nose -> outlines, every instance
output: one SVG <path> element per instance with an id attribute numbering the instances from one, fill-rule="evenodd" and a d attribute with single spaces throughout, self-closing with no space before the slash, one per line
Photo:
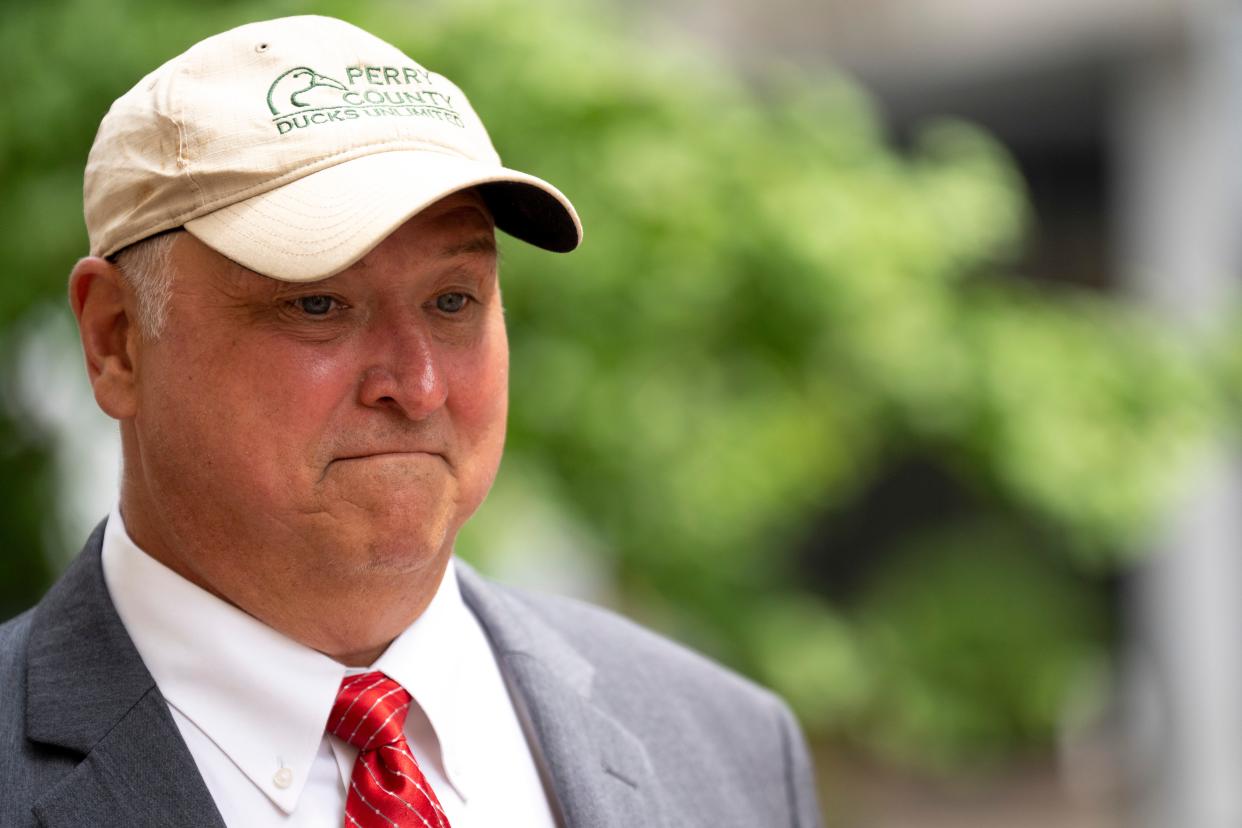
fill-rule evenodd
<path id="1" fill-rule="evenodd" d="M 430 331 L 405 315 L 384 325 L 374 326 L 367 336 L 368 356 L 359 386 L 359 404 L 369 407 L 389 409 L 411 420 L 422 420 L 446 404 L 448 390 L 445 372 Z"/>

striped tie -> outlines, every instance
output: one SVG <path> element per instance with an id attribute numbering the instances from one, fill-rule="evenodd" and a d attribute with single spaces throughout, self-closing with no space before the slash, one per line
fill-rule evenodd
<path id="1" fill-rule="evenodd" d="M 420 770 L 403 734 L 403 728 L 411 697 L 398 683 L 378 671 L 347 678 L 343 681 L 328 722 L 327 731 L 357 747 L 360 752 L 354 765 L 347 799 L 345 828 L 388 828 L 392 826 L 419 828 L 449 828 L 449 823 L 433 791 Z"/>

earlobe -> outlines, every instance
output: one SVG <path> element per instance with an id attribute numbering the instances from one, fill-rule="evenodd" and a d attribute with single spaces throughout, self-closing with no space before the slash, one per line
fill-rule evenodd
<path id="1" fill-rule="evenodd" d="M 101 257 L 86 257 L 76 264 L 69 278 L 69 301 L 78 324 L 88 375 L 97 403 L 106 414 L 118 420 L 133 418 L 137 409 L 135 351 L 138 333 L 132 314 L 129 292 L 119 268 Z"/>

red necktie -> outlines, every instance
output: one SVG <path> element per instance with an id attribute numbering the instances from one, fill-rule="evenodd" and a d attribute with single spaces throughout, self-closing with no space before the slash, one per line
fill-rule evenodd
<path id="1" fill-rule="evenodd" d="M 398 683 L 377 671 L 347 678 L 343 681 L 328 722 L 327 731 L 360 749 L 353 770 L 347 799 L 345 828 L 407 828 L 449 828 L 449 823 L 433 791 L 420 770 L 402 732 L 411 697 Z"/>

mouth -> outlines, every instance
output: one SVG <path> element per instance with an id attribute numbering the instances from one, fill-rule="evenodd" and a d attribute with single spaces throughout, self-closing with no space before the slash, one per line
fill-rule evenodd
<path id="1" fill-rule="evenodd" d="M 400 449 L 402 450 L 382 450 L 362 452 L 342 455 L 332 458 L 324 468 L 319 480 L 324 478 L 331 467 L 340 464 L 368 461 L 407 460 L 413 461 L 420 460 L 438 460 L 451 470 L 452 465 L 444 454 L 434 451 Z"/>
<path id="2" fill-rule="evenodd" d="M 386 458 L 399 458 L 403 457 L 414 458 L 424 457 L 438 459 L 447 463 L 447 459 L 439 452 L 419 450 L 383 450 L 379 451 L 364 452 L 336 457 L 332 462 Z"/>

